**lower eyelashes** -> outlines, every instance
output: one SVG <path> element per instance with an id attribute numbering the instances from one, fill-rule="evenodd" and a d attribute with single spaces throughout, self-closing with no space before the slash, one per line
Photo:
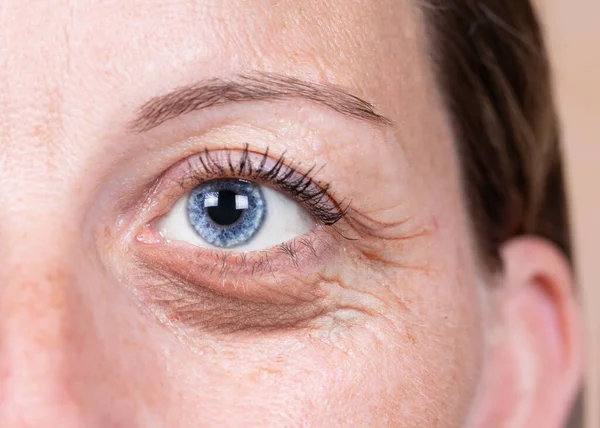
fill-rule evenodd
<path id="1" fill-rule="evenodd" d="M 154 272 L 148 276 L 143 276 L 143 284 L 148 283 L 147 278 L 157 277 L 167 281 L 171 280 L 177 288 L 184 284 L 191 289 L 204 289 L 242 301 L 264 302 L 276 304 L 285 303 L 292 304 L 297 297 L 299 302 L 306 302 L 308 294 L 313 296 L 318 273 L 326 266 L 334 264 L 338 253 L 335 249 L 336 236 L 323 230 L 315 230 L 306 235 L 278 245 L 267 250 L 250 252 L 218 251 L 200 247 L 192 247 L 180 242 L 152 244 L 149 248 L 142 244 L 140 258 L 140 265 Z"/>

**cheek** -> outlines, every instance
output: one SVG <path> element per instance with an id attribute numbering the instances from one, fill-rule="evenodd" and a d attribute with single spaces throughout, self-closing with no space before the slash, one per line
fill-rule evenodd
<path id="1" fill-rule="evenodd" d="M 253 337 L 227 344 L 210 345 L 192 353 L 174 344 L 164 347 L 166 389 L 170 399 L 162 403 L 160 413 L 173 424 L 177 421 L 200 420 L 204 426 L 236 426 L 240 424 L 267 426 L 358 426 L 455 427 L 464 423 L 473 397 L 479 371 L 481 342 L 477 326 L 478 312 L 465 283 L 412 282 L 411 290 L 403 296 L 402 301 L 385 296 L 388 304 L 377 312 L 350 319 L 330 319 L 328 327 L 318 330 L 275 335 L 271 338 Z M 170 338 L 154 337 L 153 341 L 169 344 Z"/>

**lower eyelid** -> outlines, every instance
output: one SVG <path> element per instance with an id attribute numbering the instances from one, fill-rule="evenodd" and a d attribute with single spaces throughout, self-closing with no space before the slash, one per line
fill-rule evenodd
<path id="1" fill-rule="evenodd" d="M 308 279 L 312 273 L 317 272 L 332 261 L 335 257 L 337 240 L 331 232 L 323 227 L 318 227 L 307 234 L 264 251 L 241 253 L 227 252 L 192 246 L 188 244 L 176 242 L 138 241 L 136 245 L 136 252 L 143 265 L 157 273 L 197 286 L 202 287 L 243 300 L 254 300 L 267 302 L 288 300 L 294 295 L 298 297 L 306 293 Z M 294 276 L 308 278 L 302 284 L 296 283 L 295 290 L 290 286 Z"/>
<path id="2" fill-rule="evenodd" d="M 307 290 L 306 285 L 296 286 L 291 284 L 286 288 L 277 288 L 277 297 L 248 299 L 242 300 L 209 288 L 168 277 L 158 278 L 146 284 L 138 294 L 161 321 L 166 324 L 179 323 L 186 327 L 198 327 L 205 331 L 212 331 L 220 333 L 227 333 L 242 330 L 276 329 L 302 327 L 309 321 L 321 315 L 327 311 L 324 292 L 316 285 Z M 293 295 L 294 290 L 303 290 L 302 294 Z"/>

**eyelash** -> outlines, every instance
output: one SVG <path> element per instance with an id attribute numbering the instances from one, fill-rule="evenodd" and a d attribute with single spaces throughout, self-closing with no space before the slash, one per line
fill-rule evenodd
<path id="1" fill-rule="evenodd" d="M 221 178 L 240 178 L 254 180 L 277 188 L 293 197 L 301 204 L 324 226 L 333 226 L 343 218 L 348 212 L 350 204 L 343 200 L 337 203 L 330 193 L 331 184 L 318 182 L 313 178 L 315 173 L 321 170 L 313 166 L 304 173 L 298 173 L 299 166 L 293 162 L 288 163 L 284 151 L 271 167 L 265 166 L 270 159 L 268 146 L 260 156 L 260 160 L 256 168 L 250 158 L 253 154 L 246 145 L 238 159 L 234 161 L 233 154 L 240 151 L 228 150 L 219 151 L 225 158 L 217 161 L 208 149 L 188 160 L 188 171 L 178 184 L 183 188 L 190 189 L 206 181 Z"/>

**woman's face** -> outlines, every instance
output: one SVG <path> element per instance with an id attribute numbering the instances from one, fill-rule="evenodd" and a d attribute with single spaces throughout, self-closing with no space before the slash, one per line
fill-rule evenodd
<path id="1" fill-rule="evenodd" d="M 426 25 L 417 7 L 409 1 L 173 1 L 84 1 L 3 1 L 0 16 L 0 426 L 112 426 L 360 426 L 457 427 L 481 418 L 484 382 L 493 287 L 477 267 L 452 137 L 436 88 L 427 48 Z"/>

